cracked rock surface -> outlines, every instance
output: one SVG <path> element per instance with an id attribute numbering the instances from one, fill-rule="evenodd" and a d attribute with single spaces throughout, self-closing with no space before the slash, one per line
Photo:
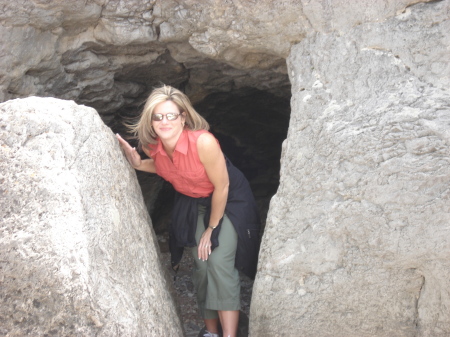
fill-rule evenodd
<path id="1" fill-rule="evenodd" d="M 359 0 L 355 1 L 297 0 L 84 0 L 62 1 L 32 0 L 0 0 L 0 101 L 36 95 L 68 99 L 97 109 L 103 121 L 112 127 L 137 114 L 152 87 L 162 82 L 182 88 L 197 105 L 215 106 L 208 99 L 256 91 L 291 100 L 289 131 L 283 146 L 278 193 L 271 200 L 250 311 L 250 335 L 254 337 L 277 336 L 450 336 L 450 230 L 450 116 L 450 0 Z M 149 221 L 146 209 L 153 210 L 156 192 L 162 187 L 150 177 L 145 189 L 146 208 L 142 202 L 135 175 L 121 158 L 108 129 L 83 108 L 35 99 L 1 105 L 0 211 L 2 216 L 0 292 L 2 300 L 0 334 L 68 334 L 97 335 L 150 334 L 178 336 L 183 329 L 173 304 L 157 258 L 155 237 L 143 224 Z M 264 171 L 268 156 L 263 147 L 247 168 Z M 265 205 L 269 198 L 262 186 L 267 184 L 267 177 L 275 177 L 271 168 L 256 180 Z M 233 137 L 236 126 L 222 121 L 215 128 L 225 139 Z M 265 127 L 248 128 L 250 137 L 274 138 Z M 49 109 L 58 106 L 51 116 L 36 118 L 33 111 Z M 232 110 L 223 112 L 237 122 L 244 114 Z M 114 175 L 97 174 L 106 170 Z M 17 103 L 17 110 L 7 110 Z"/>
<path id="2" fill-rule="evenodd" d="M 201 0 L 192 1 L 160 0 L 141 1 L 131 0 L 83 0 L 61 1 L 26 0 L 20 1 L 0 0 L 0 35 L 2 46 L 0 61 L 0 101 L 33 95 L 68 99 L 93 107 L 102 115 L 102 119 L 109 125 L 131 110 L 136 110 L 154 86 L 162 82 L 183 88 L 196 104 L 210 93 L 235 91 L 248 86 L 284 97 L 289 96 L 285 89 L 289 84 L 285 60 L 292 45 L 301 41 L 308 33 L 341 30 L 363 22 L 381 20 L 393 16 L 415 0 L 380 0 L 368 7 L 363 0 L 359 7 L 347 1 L 332 6 L 328 1 L 290 0 L 277 1 L 267 0 L 235 0 L 231 1 Z"/>
<path id="3" fill-rule="evenodd" d="M 163 266 L 160 262 L 157 243 L 135 174 L 126 161 L 113 134 L 103 123 L 95 110 L 57 99 L 32 97 L 7 102 L 0 105 L 0 273 L 0 335 L 15 336 L 33 335 L 84 336 L 183 336 L 183 328 L 170 292 L 171 282 L 166 280 Z"/>
<path id="4" fill-rule="evenodd" d="M 280 186 L 270 205 L 253 293 L 250 317 L 250 333 L 255 336 L 293 335 L 302 336 L 448 336 L 450 332 L 450 121 L 449 62 L 450 58 L 449 1 L 411 6 L 403 13 L 382 23 L 365 23 L 344 33 L 326 34 L 312 34 L 292 49 L 288 62 L 293 94 L 290 127 L 283 148 Z"/>

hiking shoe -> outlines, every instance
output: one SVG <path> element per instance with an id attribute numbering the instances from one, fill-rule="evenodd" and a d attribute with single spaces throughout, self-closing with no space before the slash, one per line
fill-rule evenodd
<path id="1" fill-rule="evenodd" d="M 205 329 L 203 335 L 201 336 L 206 337 L 219 337 L 219 334 L 213 333 L 210 332 Z"/>

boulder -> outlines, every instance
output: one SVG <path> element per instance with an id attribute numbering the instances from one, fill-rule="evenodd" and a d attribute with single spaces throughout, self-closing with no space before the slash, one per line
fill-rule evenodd
<path id="1" fill-rule="evenodd" d="M 314 33 L 292 48 L 288 61 L 289 73 L 292 85 L 291 116 L 288 136 L 283 145 L 280 187 L 271 202 L 262 244 L 257 275 L 254 286 L 250 315 L 250 335 L 255 336 L 359 336 L 450 336 L 450 101 L 449 64 L 450 56 L 449 1 L 412 5 L 397 16 L 382 22 L 365 23 L 345 31 L 326 34 Z"/>
<path id="2" fill-rule="evenodd" d="M 171 283 L 167 281 L 159 257 L 157 243 L 134 171 L 126 161 L 112 132 L 103 123 L 94 109 L 57 99 L 32 97 L 4 102 L 0 106 L 0 233 L 0 335 L 17 336 L 29 335 L 90 336 L 183 336 L 182 326 L 171 293 Z"/>

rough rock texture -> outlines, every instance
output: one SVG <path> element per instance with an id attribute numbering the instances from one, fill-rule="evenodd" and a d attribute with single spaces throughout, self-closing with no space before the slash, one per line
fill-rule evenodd
<path id="1" fill-rule="evenodd" d="M 157 252 L 157 244 L 134 171 L 127 164 L 114 136 L 101 120 L 95 110 L 57 99 L 31 97 L 6 102 L 0 105 L 0 248 L 0 335 L 17 336 L 29 335 L 38 336 L 50 335 L 67 336 L 182 336 L 182 329 Z"/>
<path id="2" fill-rule="evenodd" d="M 291 40 L 302 27 L 302 22 L 296 24 L 292 13 L 284 21 L 280 15 L 276 27 L 262 23 L 273 36 L 269 42 L 264 32 L 254 35 L 260 28 L 241 20 L 238 14 L 242 4 L 222 4 L 209 1 L 186 2 L 182 4 L 174 0 L 154 1 L 103 0 L 82 0 L 53 2 L 36 0 L 26 0 L 20 3 L 7 0 L 0 0 L 1 12 L 0 36 L 3 48 L 0 57 L 0 101 L 29 95 L 50 96 L 73 100 L 96 108 L 108 124 L 130 109 L 136 110 L 148 94 L 152 87 L 162 82 L 185 88 L 194 102 L 200 100 L 209 93 L 235 90 L 248 86 L 270 91 L 280 95 L 288 95 L 289 82 L 286 70 L 285 59 L 279 54 L 287 55 L 290 42 L 279 39 L 279 27 L 295 23 L 295 28 L 290 28 Z M 210 50 L 217 49 L 224 34 L 237 43 L 231 47 L 216 54 Z M 272 6 L 270 15 L 266 14 L 266 20 L 280 14 L 278 6 Z M 224 22 L 234 22 L 235 29 L 227 29 Z M 283 44 L 283 51 L 279 52 L 274 40 Z M 237 48 L 246 40 L 249 47 Z M 292 9 L 293 3 L 283 13 Z"/>
<path id="3" fill-rule="evenodd" d="M 32 95 L 47 96 L 69 99 L 96 108 L 108 124 L 128 111 L 138 108 L 154 85 L 163 82 L 184 88 L 194 102 L 198 102 L 211 92 L 227 92 L 252 87 L 285 97 L 289 95 L 289 83 L 285 60 L 292 45 L 302 40 L 308 32 L 317 31 L 326 32 L 351 27 L 361 22 L 381 20 L 394 15 L 416 0 L 377 0 L 342 1 L 332 5 L 328 1 L 292 0 L 275 1 L 269 0 L 235 0 L 231 1 L 205 0 L 151 0 L 147 1 L 127 0 L 83 0 L 61 1 L 29 0 L 20 1 L 0 0 L 0 35 L 2 46 L 0 57 L 0 101 Z"/>
<path id="4" fill-rule="evenodd" d="M 227 93 L 230 97 L 221 98 L 228 102 L 253 90 L 288 101 L 290 97 L 290 85 L 285 58 L 289 55 L 290 47 L 314 31 L 326 32 L 345 29 L 366 21 L 377 21 L 394 15 L 416 0 L 363 0 L 333 3 L 323 0 L 285 0 L 281 1 L 263 0 L 189 0 L 185 1 L 173 0 L 82 0 L 64 1 L 26 0 L 20 1 L 0 0 L 0 40 L 2 47 L 0 54 L 0 101 L 33 95 L 67 99 L 96 108 L 105 123 L 115 131 L 124 134 L 123 122 L 136 117 L 153 86 L 162 82 L 173 85 L 185 91 L 194 103 L 203 103 L 216 94 Z M 263 218 L 267 211 L 268 199 L 274 194 L 273 186 L 278 183 L 278 158 L 273 165 L 252 159 L 267 153 L 266 159 L 279 157 L 280 149 L 278 137 L 284 138 L 287 129 L 283 128 L 275 135 L 274 150 L 264 147 L 263 151 L 247 149 L 241 153 L 253 153 L 240 169 L 248 172 L 267 168 L 267 173 L 247 175 L 260 197 Z M 147 208 L 152 213 L 155 193 L 160 187 L 160 181 L 139 176 Z M 233 134 L 229 148 L 239 150 L 247 146 L 244 140 Z"/>
<path id="5" fill-rule="evenodd" d="M 292 82 L 292 115 L 281 167 L 281 186 L 272 201 L 250 316 L 252 336 L 450 336 L 449 253 L 449 90 L 449 1 L 385 0 L 330 1 L 324 0 L 148 0 L 80 0 L 66 1 L 26 0 L 20 1 L 0 0 L 0 35 L 2 46 L 0 53 L 0 101 L 32 95 L 66 98 L 96 108 L 109 126 L 118 127 L 125 117 L 134 117 L 154 84 L 165 82 L 185 90 L 195 103 L 208 104 L 209 98 L 222 93 L 242 94 L 250 88 L 285 98 Z M 91 307 L 81 300 L 70 304 L 62 294 L 18 303 L 6 319 L 20 327 L 26 319 L 47 322 L 57 327 L 65 327 L 66 310 Z M 131 320 L 113 310 L 104 311 L 108 305 L 103 302 L 92 310 L 99 315 L 78 316 L 72 330 L 90 320 L 108 334 L 113 325 L 117 332 Z M 63 247 L 91 247 L 63 252 L 68 258 L 44 263 L 60 266 L 54 273 L 63 274 L 86 256 L 101 256 L 89 253 L 94 246 L 88 243 L 70 243 Z M 7 191 L 28 191 L 37 202 L 42 189 L 28 172 L 34 170 L 17 167 L 16 179 L 30 179 L 30 185 L 8 187 Z M 64 174 L 50 175 L 54 167 L 38 170 L 52 184 L 62 198 L 76 190 L 61 187 Z M 57 156 L 53 160 L 62 160 L 61 152 L 72 140 L 60 140 L 49 151 L 42 151 L 42 160 L 32 165 L 45 165 L 54 150 Z M 58 210 L 44 206 L 28 209 L 21 195 L 15 212 L 32 217 L 41 207 L 50 215 Z M 15 271 L 25 287 L 38 277 L 41 267 L 33 274 L 20 274 L 20 264 Z M 48 321 L 45 309 L 62 302 L 60 316 Z M 92 213 L 90 199 L 79 197 L 73 206 Z M 103 177 L 90 183 L 100 191 L 111 182 Z M 112 216 L 108 207 L 118 207 L 119 201 L 105 200 L 104 217 Z M 130 178 L 119 181 L 113 186 L 133 185 L 134 174 L 128 173 Z M 152 209 L 154 193 L 146 188 L 147 208 Z M 129 304 L 143 306 L 151 296 L 144 295 Z M 8 254 L 32 255 L 32 248 L 24 252 L 14 248 Z M 26 131 L 34 135 L 40 128 L 37 122 Z M 225 125 L 219 118 L 218 131 L 226 136 Z M 65 155 L 70 157 L 79 143 L 74 142 Z M 82 293 L 83 286 L 74 283 L 73 293 Z M 30 318 L 23 315 L 30 307 L 36 314 Z M 113 304 L 116 300 L 120 297 L 120 289 L 111 295 Z M 11 246 L 25 238 L 9 238 Z M 129 226 L 134 222 L 133 211 L 129 210 Z M 109 277 L 90 277 L 96 283 Z M 110 271 L 124 273 L 120 265 Z M 53 224 L 56 240 L 62 240 Z M 11 161 L 11 166 L 29 161 Z M 233 115 L 242 118 L 240 112 L 230 111 Z M 35 145 L 32 138 L 24 147 Z M 111 250 L 98 248 L 102 255 Z M 5 301 L 15 301 L 9 294 Z M 152 180 L 148 185 L 159 188 Z"/>
<path id="6" fill-rule="evenodd" d="M 292 85 L 292 110 L 288 136 L 283 148 L 280 186 L 271 203 L 260 256 L 257 278 L 254 285 L 250 316 L 250 334 L 255 336 L 450 336 L 450 328 L 450 32 L 450 1 L 413 5 L 399 15 L 383 22 L 362 24 L 349 30 L 328 34 L 314 33 L 292 48 L 288 61 L 289 73 Z"/>

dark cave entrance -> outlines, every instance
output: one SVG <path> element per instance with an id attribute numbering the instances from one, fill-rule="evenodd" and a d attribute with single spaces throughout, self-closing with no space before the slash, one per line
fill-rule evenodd
<path id="1" fill-rule="evenodd" d="M 264 227 L 271 197 L 276 193 L 279 183 L 281 145 L 287 134 L 290 116 L 290 107 L 291 87 L 287 71 L 286 59 L 271 59 L 270 66 L 261 64 L 261 68 L 248 68 L 238 69 L 228 64 L 205 58 L 192 58 L 184 62 L 177 61 L 172 56 L 171 52 L 160 44 L 145 46 L 145 52 L 160 53 L 157 58 L 149 58 L 149 62 L 145 62 L 125 64 L 114 71 L 113 83 L 102 91 L 96 91 L 89 96 L 81 96 L 76 102 L 96 108 L 103 120 L 114 131 L 128 139 L 129 134 L 124 122 L 129 124 L 137 120 L 148 96 L 152 89 L 163 84 L 171 85 L 186 93 L 196 109 L 210 124 L 210 130 L 220 142 L 223 152 L 242 171 L 249 181 L 260 210 L 261 219 Z M 136 171 L 146 206 L 150 214 L 156 234 L 164 233 L 168 227 L 173 199 L 172 187 L 157 176 Z M 129 50 L 116 50 L 107 46 L 92 45 L 89 49 L 95 54 L 113 53 L 118 54 L 130 52 Z M 71 63 L 84 58 L 85 49 L 65 62 Z M 136 142 L 129 139 L 131 146 L 137 146 Z M 83 78 L 83 72 L 74 76 Z"/>
<path id="2" fill-rule="evenodd" d="M 261 218 L 264 227 L 271 197 L 276 193 L 279 183 L 280 160 L 282 143 L 286 137 L 290 118 L 290 88 L 286 88 L 286 96 L 282 96 L 252 88 L 246 88 L 230 92 L 220 92 L 209 94 L 201 101 L 194 105 L 197 111 L 210 123 L 211 131 L 219 141 L 225 155 L 242 171 L 249 181 L 260 211 Z M 171 185 L 155 175 L 137 172 L 142 191 L 148 207 L 156 234 L 161 234 L 167 231 L 173 199 L 173 189 Z M 157 196 L 154 195 L 157 190 Z"/>

